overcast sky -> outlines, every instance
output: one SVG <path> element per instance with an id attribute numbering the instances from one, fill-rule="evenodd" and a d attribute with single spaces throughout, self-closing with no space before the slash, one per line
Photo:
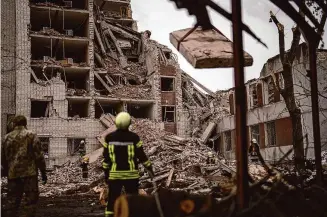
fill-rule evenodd
<path id="1" fill-rule="evenodd" d="M 139 31 L 150 30 L 152 33 L 151 38 L 171 48 L 174 53 L 178 54 L 178 60 L 181 68 L 193 77 L 213 91 L 231 88 L 234 84 L 233 79 L 233 69 L 194 69 L 178 52 L 170 43 L 169 38 L 169 33 L 176 30 L 192 27 L 195 23 L 195 16 L 189 16 L 186 10 L 177 10 L 174 3 L 168 0 L 132 0 L 133 18 L 138 21 L 138 25 Z M 264 63 L 271 57 L 278 54 L 278 35 L 276 27 L 273 23 L 269 23 L 269 11 L 272 10 L 276 15 L 280 22 L 284 24 L 286 37 L 285 40 L 287 50 L 290 46 L 292 35 L 291 29 L 295 23 L 286 16 L 286 15 L 267 0 L 243 0 L 243 20 L 254 32 L 260 38 L 267 44 L 268 49 L 258 43 L 245 33 L 243 34 L 244 50 L 254 57 L 254 65 L 246 68 L 246 80 L 258 77 Z M 210 12 L 212 23 L 225 35 L 232 40 L 231 23 L 215 12 Z M 231 11 L 230 0 L 219 0 L 218 4 L 228 11 Z M 324 37 L 325 44 L 327 42 L 327 33 Z"/>

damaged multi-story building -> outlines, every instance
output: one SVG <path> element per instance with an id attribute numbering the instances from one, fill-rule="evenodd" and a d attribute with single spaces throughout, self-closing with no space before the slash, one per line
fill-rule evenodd
<path id="1" fill-rule="evenodd" d="M 1 86 L 2 98 L 1 105 L 2 135 L 6 134 L 6 125 L 14 115 L 20 114 L 28 117 L 28 128 L 36 132 L 40 138 L 44 150 L 47 154 L 49 166 L 60 164 L 75 156 L 81 140 L 86 140 L 86 151 L 90 152 L 100 147 L 99 139 L 109 126 L 105 124 L 104 115 L 110 114 L 114 115 L 121 111 L 128 111 L 135 118 L 148 118 L 161 125 L 166 131 L 180 135 L 185 135 L 187 124 L 183 104 L 182 88 L 191 88 L 182 85 L 182 76 L 191 83 L 192 78 L 183 73 L 179 67 L 176 56 L 169 48 L 150 39 L 151 31 L 146 31 L 141 33 L 137 31 L 136 21 L 132 19 L 130 0 L 73 0 L 69 1 L 55 0 L 51 1 L 43 0 L 15 0 L 1 3 L 2 33 L 1 57 L 2 71 L 2 82 Z M 197 93 L 196 103 L 204 106 L 207 95 Z M 190 95 L 194 97 L 194 93 L 185 93 Z"/>
<path id="2" fill-rule="evenodd" d="M 261 152 L 264 159 L 273 162 L 279 160 L 287 151 L 291 149 L 293 142 L 292 131 L 293 129 L 291 119 L 282 96 L 281 96 L 273 82 L 279 82 L 280 87 L 284 87 L 284 82 L 281 73 L 283 69 L 281 64 L 279 54 L 268 60 L 264 65 L 258 79 L 252 79 L 246 83 L 247 107 L 247 120 L 249 140 L 256 139 L 261 149 Z M 297 104 L 301 110 L 302 116 L 303 138 L 307 159 L 314 158 L 313 141 L 313 130 L 310 85 L 310 72 L 308 56 L 308 48 L 306 44 L 301 44 L 297 51 L 296 58 L 293 65 L 293 72 L 294 94 Z M 216 151 L 220 151 L 227 159 L 235 159 L 235 145 L 236 141 L 235 128 L 235 96 L 234 89 L 223 91 L 219 94 L 229 103 L 229 112 L 221 118 L 216 120 L 217 127 L 215 133 L 211 136 L 216 139 L 214 144 Z M 317 53 L 318 58 L 317 62 L 318 84 L 319 96 L 321 140 L 323 150 L 327 148 L 327 55 L 327 50 L 319 49 Z M 216 137 L 213 136 L 217 133 Z"/>

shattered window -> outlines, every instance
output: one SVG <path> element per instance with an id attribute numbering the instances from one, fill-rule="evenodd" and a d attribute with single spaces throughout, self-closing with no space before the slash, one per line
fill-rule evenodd
<path id="1" fill-rule="evenodd" d="M 174 91 L 174 78 L 165 77 L 161 77 L 161 91 Z"/>
<path id="2" fill-rule="evenodd" d="M 260 136 L 259 129 L 259 125 L 254 125 L 250 127 L 251 133 L 251 139 L 256 139 L 256 140 L 259 146 L 260 144 L 259 145 L 260 141 Z"/>
<path id="3" fill-rule="evenodd" d="M 230 151 L 232 150 L 231 135 L 231 131 L 228 131 L 224 133 L 224 139 L 225 149 L 226 151 Z"/>
<path id="4" fill-rule="evenodd" d="M 163 106 L 162 109 L 162 120 L 165 122 L 175 122 L 175 107 L 169 106 Z"/>
<path id="5" fill-rule="evenodd" d="M 41 144 L 41 148 L 45 156 L 46 159 L 49 155 L 49 144 L 50 142 L 49 137 L 39 137 L 40 142 Z"/>
<path id="6" fill-rule="evenodd" d="M 275 100 L 275 90 L 272 77 L 270 76 L 268 79 L 267 83 L 268 85 L 268 104 L 273 103 Z"/>
<path id="7" fill-rule="evenodd" d="M 50 101 L 35 100 L 31 100 L 31 118 L 49 117 Z"/>
<path id="8" fill-rule="evenodd" d="M 256 84 L 252 84 L 251 86 L 250 84 L 250 88 L 251 102 L 251 108 L 255 108 L 258 107 L 258 98 Z"/>
<path id="9" fill-rule="evenodd" d="M 67 140 L 67 155 L 70 156 L 78 155 L 79 153 L 79 147 L 82 140 L 86 141 L 85 140 L 85 138 L 70 138 L 68 139 Z"/>
<path id="10" fill-rule="evenodd" d="M 68 100 L 68 117 L 80 118 L 84 118 L 88 117 L 89 111 L 89 100 L 80 100 L 82 101 L 76 100 Z"/>
<path id="11" fill-rule="evenodd" d="M 268 143 L 267 146 L 276 146 L 276 133 L 275 122 L 271 121 L 273 122 L 269 122 L 266 124 L 267 134 Z"/>

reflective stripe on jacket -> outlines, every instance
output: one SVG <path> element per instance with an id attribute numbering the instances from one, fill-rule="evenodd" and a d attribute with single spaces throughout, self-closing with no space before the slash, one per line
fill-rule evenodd
<path id="1" fill-rule="evenodd" d="M 144 166 L 147 167 L 151 166 L 151 163 L 144 152 L 143 148 L 143 144 L 138 135 L 130 131 L 126 130 L 121 130 L 119 129 L 111 133 L 107 136 L 105 140 L 103 155 L 104 159 L 103 164 L 103 168 L 109 171 L 109 180 L 120 179 L 124 180 L 129 179 L 135 179 L 139 178 L 138 163 L 143 163 Z"/>

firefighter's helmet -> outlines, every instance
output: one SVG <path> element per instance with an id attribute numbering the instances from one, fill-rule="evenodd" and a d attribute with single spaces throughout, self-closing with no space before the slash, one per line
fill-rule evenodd
<path id="1" fill-rule="evenodd" d="M 131 116 L 126 112 L 120 112 L 116 117 L 115 122 L 115 126 L 116 124 L 117 129 L 128 129 L 129 125 L 130 127 L 131 121 Z"/>
<path id="2" fill-rule="evenodd" d="M 213 153 L 212 152 L 208 152 L 208 157 L 212 158 L 213 157 Z"/>
<path id="3" fill-rule="evenodd" d="M 252 143 L 257 144 L 257 141 L 254 137 L 252 140 Z"/>

